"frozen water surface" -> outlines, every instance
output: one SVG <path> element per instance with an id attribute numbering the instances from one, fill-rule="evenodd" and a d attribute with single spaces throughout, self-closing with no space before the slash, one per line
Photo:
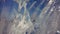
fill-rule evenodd
<path id="1" fill-rule="evenodd" d="M 60 0 L 0 0 L 0 34 L 60 34 Z"/>

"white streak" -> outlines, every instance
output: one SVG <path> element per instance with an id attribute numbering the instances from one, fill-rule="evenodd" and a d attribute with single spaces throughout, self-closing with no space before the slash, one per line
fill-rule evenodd
<path id="1" fill-rule="evenodd" d="M 36 2 L 37 1 L 33 2 L 33 3 L 30 7 L 29 9 L 31 9 L 34 5 Z"/>

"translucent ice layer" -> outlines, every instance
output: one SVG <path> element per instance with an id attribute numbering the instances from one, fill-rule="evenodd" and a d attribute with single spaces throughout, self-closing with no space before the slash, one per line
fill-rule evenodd
<path id="1" fill-rule="evenodd" d="M 0 0 L 0 34 L 60 34 L 60 0 Z"/>

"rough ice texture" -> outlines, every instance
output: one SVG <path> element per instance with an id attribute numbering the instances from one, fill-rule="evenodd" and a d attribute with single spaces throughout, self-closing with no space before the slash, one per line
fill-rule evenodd
<path id="1" fill-rule="evenodd" d="M 0 11 L 0 34 L 59 34 L 60 31 L 60 0 L 56 1 L 58 0 L 1 0 L 0 3 L 0 8 L 1 6 Z M 57 32 L 58 30 L 59 32 Z"/>

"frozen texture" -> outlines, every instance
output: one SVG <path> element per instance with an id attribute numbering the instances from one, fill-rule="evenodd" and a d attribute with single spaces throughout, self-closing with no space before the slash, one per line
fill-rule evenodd
<path id="1" fill-rule="evenodd" d="M 60 0 L 1 0 L 0 3 L 0 34 L 60 34 Z"/>

